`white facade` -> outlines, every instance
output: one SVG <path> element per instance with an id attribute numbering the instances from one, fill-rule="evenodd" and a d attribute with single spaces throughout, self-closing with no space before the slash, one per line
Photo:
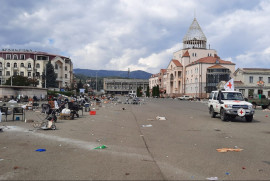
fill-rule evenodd
<path id="1" fill-rule="evenodd" d="M 238 68 L 234 73 L 235 89 L 241 92 L 242 92 L 245 97 L 250 97 L 254 95 L 262 94 L 269 98 L 270 98 L 270 69 L 256 68 Z"/>
<path id="2" fill-rule="evenodd" d="M 2 49 L 0 52 L 0 67 L 1 85 L 4 84 L 7 79 L 14 75 L 21 75 L 30 78 L 38 80 L 38 85 L 36 86 L 42 88 L 42 76 L 45 71 L 46 64 L 51 60 L 52 65 L 54 66 L 55 72 L 57 75 L 57 80 L 58 88 L 63 88 L 67 86 L 70 86 L 73 80 L 73 64 L 70 58 L 65 57 L 46 53 L 44 52 L 35 52 L 27 50 Z"/>

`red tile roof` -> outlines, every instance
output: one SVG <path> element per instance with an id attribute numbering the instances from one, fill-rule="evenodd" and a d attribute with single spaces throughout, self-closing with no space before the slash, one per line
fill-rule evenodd
<path id="1" fill-rule="evenodd" d="M 207 68 L 209 69 L 224 69 L 226 68 L 218 64 L 216 64 L 210 67 Z"/>
<path id="2" fill-rule="evenodd" d="M 217 64 L 217 63 L 221 64 L 225 64 L 236 65 L 230 61 L 221 60 L 221 59 L 210 56 L 209 57 L 205 57 L 200 59 L 196 61 L 191 63 L 188 65 L 186 66 L 189 66 L 200 63 L 211 64 Z"/>
<path id="3" fill-rule="evenodd" d="M 188 50 L 184 53 L 183 57 L 190 57 Z"/>
<path id="4" fill-rule="evenodd" d="M 173 59 L 172 62 L 178 67 L 183 67 L 181 63 L 177 60 Z"/>
<path id="5" fill-rule="evenodd" d="M 167 69 L 161 69 L 160 72 L 164 74 L 167 72 Z"/>

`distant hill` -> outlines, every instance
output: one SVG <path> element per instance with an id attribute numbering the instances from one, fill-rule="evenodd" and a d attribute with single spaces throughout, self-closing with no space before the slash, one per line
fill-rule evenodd
<path id="1" fill-rule="evenodd" d="M 73 69 L 74 73 L 76 74 L 80 74 L 91 77 L 96 77 L 96 74 L 99 77 L 115 77 L 128 78 L 128 71 L 120 71 L 104 70 L 100 70 L 82 69 Z M 138 70 L 136 71 L 134 71 L 130 72 L 129 77 L 129 78 L 140 79 L 149 79 L 152 74 L 144 71 Z"/>

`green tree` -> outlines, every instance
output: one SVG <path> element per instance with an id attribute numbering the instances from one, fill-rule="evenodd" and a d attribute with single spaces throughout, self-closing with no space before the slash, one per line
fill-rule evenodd
<path id="1" fill-rule="evenodd" d="M 81 88 L 83 88 L 83 84 L 81 80 L 80 78 L 80 80 L 77 84 L 77 92 L 79 93 Z"/>
<path id="2" fill-rule="evenodd" d="M 20 75 L 15 75 L 17 76 L 12 76 L 9 78 L 7 80 L 5 84 L 6 85 L 11 85 L 11 78 L 12 80 L 12 85 L 15 86 L 34 86 L 38 84 L 38 81 L 37 80 L 28 78 Z"/>
<path id="3" fill-rule="evenodd" d="M 53 64 L 52 66 L 51 62 L 50 60 L 46 66 L 46 77 L 45 75 L 46 83 L 46 88 L 51 87 L 51 88 L 55 88 L 57 87 L 56 80 L 56 73 L 55 75 Z"/>
<path id="4" fill-rule="evenodd" d="M 147 86 L 146 95 L 146 97 L 149 97 L 150 95 L 149 86 Z"/>
<path id="5" fill-rule="evenodd" d="M 156 95 L 159 99 L 160 96 L 159 85 L 157 85 L 156 91 Z"/>

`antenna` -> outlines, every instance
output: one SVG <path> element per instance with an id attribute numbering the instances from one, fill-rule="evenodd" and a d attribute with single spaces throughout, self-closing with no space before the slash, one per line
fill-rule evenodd
<path id="1" fill-rule="evenodd" d="M 130 68 L 128 68 L 128 79 L 130 76 Z"/>

